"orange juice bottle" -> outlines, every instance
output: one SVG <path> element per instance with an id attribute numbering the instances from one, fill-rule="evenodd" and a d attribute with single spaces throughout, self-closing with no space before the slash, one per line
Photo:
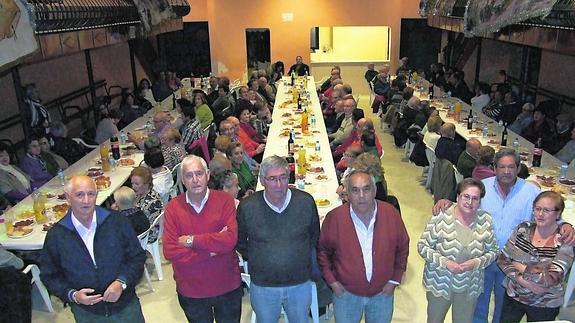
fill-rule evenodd
<path id="1" fill-rule="evenodd" d="M 460 121 L 460 116 L 462 109 L 462 103 L 459 101 L 457 101 L 454 106 L 455 117 L 456 121 Z"/>
<path id="2" fill-rule="evenodd" d="M 110 150 L 108 146 L 103 144 L 100 147 L 100 153 L 102 168 L 103 171 L 107 171 L 111 170 L 111 167 L 109 163 L 109 154 Z"/>
<path id="3" fill-rule="evenodd" d="M 298 152 L 297 165 L 298 163 L 297 174 L 300 175 L 301 175 L 305 176 L 306 172 L 306 152 L 304 146 L 300 146 L 300 148 Z"/>
<path id="4" fill-rule="evenodd" d="M 292 92 L 292 102 L 296 103 L 298 99 L 299 92 L 297 88 L 297 87 L 294 86 Z"/>
<path id="5" fill-rule="evenodd" d="M 304 108 L 304 112 L 302 113 L 301 124 L 302 133 L 308 133 L 309 129 L 308 124 L 308 113 L 306 108 Z"/>
<path id="6" fill-rule="evenodd" d="M 45 208 L 46 198 L 44 194 L 38 191 L 35 191 L 33 197 L 34 201 L 33 204 L 33 208 L 35 216 L 35 221 L 40 224 L 47 222 L 46 212 Z"/>

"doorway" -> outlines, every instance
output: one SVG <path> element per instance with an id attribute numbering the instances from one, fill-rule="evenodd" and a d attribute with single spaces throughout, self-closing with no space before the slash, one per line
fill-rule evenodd
<path id="1" fill-rule="evenodd" d="M 268 70 L 271 63 L 270 31 L 268 28 L 248 28 L 246 31 L 246 50 L 247 58 L 248 78 L 253 71 L 263 69 Z"/>

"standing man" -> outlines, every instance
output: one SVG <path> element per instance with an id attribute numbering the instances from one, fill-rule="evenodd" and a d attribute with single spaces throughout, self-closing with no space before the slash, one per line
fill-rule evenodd
<path id="1" fill-rule="evenodd" d="M 291 75 L 293 71 L 298 76 L 303 76 L 308 75 L 310 74 L 309 67 L 309 66 L 303 63 L 303 59 L 302 56 L 297 56 L 296 59 L 296 64 L 292 65 L 288 71 L 288 75 Z"/>
<path id="2" fill-rule="evenodd" d="M 502 249 L 516 227 L 519 223 L 531 220 L 533 201 L 540 191 L 537 187 L 523 179 L 516 177 L 519 171 L 520 159 L 518 153 L 511 149 L 503 148 L 495 154 L 494 161 L 496 175 L 483 180 L 486 192 L 479 208 L 491 214 L 493 221 L 493 225 L 499 248 Z M 474 323 L 482 323 L 488 321 L 489 306 L 492 290 L 495 296 L 495 307 L 492 319 L 492 323 L 499 323 L 505 292 L 505 288 L 501 285 L 505 276 L 495 261 L 485 269 L 484 292 L 479 296 L 474 315 Z M 561 227 L 561 239 L 568 244 L 573 244 L 573 227 L 565 222 Z M 439 200 L 433 208 L 433 214 L 438 214 L 440 210 L 450 206 L 451 202 L 447 200 Z"/>
<path id="3" fill-rule="evenodd" d="M 288 189 L 289 169 L 287 161 L 279 156 L 269 156 L 262 162 L 259 173 L 259 177 L 264 189 L 241 201 L 238 210 L 238 242 L 237 249 L 248 262 L 251 279 L 250 293 L 251 305 L 257 316 L 258 322 L 277 322 L 282 305 L 290 323 L 308 323 L 308 313 L 311 303 L 312 285 L 311 281 L 312 263 L 319 235 L 319 217 L 313 197 L 304 191 Z"/>
<path id="4" fill-rule="evenodd" d="M 363 170 L 353 170 L 344 183 L 350 202 L 342 205 L 329 212 L 323 223 L 318 250 L 318 259 L 324 278 L 334 292 L 334 314 L 337 322 L 359 322 L 365 312 L 365 323 L 391 322 L 393 313 L 393 297 L 395 288 L 399 285 L 406 268 L 409 249 L 409 238 L 400 214 L 391 204 L 375 200 L 376 186 L 374 178 Z"/>
<path id="5" fill-rule="evenodd" d="M 181 162 L 181 175 L 187 191 L 169 202 L 165 210 L 165 217 L 163 238 L 163 249 L 165 258 L 172 262 L 179 302 L 189 322 L 200 323 L 225 322 L 240 322 L 242 290 L 238 261 L 234 248 L 237 241 L 237 226 L 234 199 L 225 192 L 208 190 L 207 186 L 209 177 L 209 171 L 205 161 L 197 156 L 189 155 Z"/>
<path id="6" fill-rule="evenodd" d="M 45 240 L 41 262 L 41 278 L 50 292 L 58 297 L 64 302 L 70 303 L 76 322 L 145 322 L 139 300 L 135 292 L 135 288 L 143 273 L 146 254 L 127 218 L 109 210 L 96 206 L 97 190 L 93 180 L 86 176 L 75 176 L 70 179 L 65 188 L 65 194 L 70 206 L 68 213 L 48 232 Z"/>

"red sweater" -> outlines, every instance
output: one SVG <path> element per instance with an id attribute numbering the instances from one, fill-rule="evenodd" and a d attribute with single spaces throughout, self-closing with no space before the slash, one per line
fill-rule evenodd
<path id="1" fill-rule="evenodd" d="M 259 144 L 252 139 L 245 131 L 245 130 L 240 127 L 240 130 L 238 136 L 238 140 L 242 143 L 243 147 L 246 151 L 250 157 L 257 155 L 256 149 L 258 148 Z"/>
<path id="2" fill-rule="evenodd" d="M 409 238 L 399 212 L 389 203 L 377 201 L 377 212 L 374 230 L 372 270 L 371 283 L 366 280 L 365 268 L 361 249 L 350 213 L 350 205 L 346 203 L 329 212 L 322 224 L 318 249 L 318 261 L 325 279 L 328 285 L 338 281 L 351 293 L 359 296 L 370 297 L 380 293 L 389 280 L 400 282 L 406 269 L 409 246 Z"/>
<path id="3" fill-rule="evenodd" d="M 172 262 L 177 291 L 184 296 L 192 298 L 204 298 L 222 295 L 239 287 L 241 280 L 237 256 L 234 249 L 237 241 L 237 231 L 236 212 L 234 200 L 226 193 L 220 191 L 210 190 L 209 197 L 202 211 L 198 214 L 191 205 L 187 204 L 185 194 L 180 195 L 169 202 L 165 209 L 163 241 L 163 250 L 165 258 Z M 178 238 L 184 235 L 194 235 L 192 248 L 183 247 L 178 242 Z M 227 231 L 219 233 L 226 225 Z M 218 254 L 212 257 L 210 253 Z"/>

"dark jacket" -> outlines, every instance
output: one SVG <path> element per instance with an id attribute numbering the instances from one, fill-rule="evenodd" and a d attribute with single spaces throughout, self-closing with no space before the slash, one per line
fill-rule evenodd
<path id="1" fill-rule="evenodd" d="M 87 154 L 82 146 L 71 139 L 66 137 L 53 137 L 54 145 L 52 148 L 52 152 L 64 158 L 69 164 L 73 164 Z"/>
<path id="2" fill-rule="evenodd" d="M 120 311 L 136 297 L 135 288 L 143 273 L 146 254 L 128 220 L 119 214 L 100 207 L 96 207 L 97 228 L 94 238 L 94 254 L 96 266 L 93 262 L 83 241 L 73 225 L 72 220 L 71 210 L 48 232 L 45 241 L 41 261 L 41 279 L 51 293 L 57 296 L 65 302 L 72 302 L 72 293 L 83 288 L 95 288 L 94 294 L 103 294 L 109 285 L 118 278 L 127 283 L 127 289 L 123 291 L 118 301 L 114 303 L 100 302 L 91 306 L 79 305 L 85 310 L 98 315 L 112 315 Z"/>
<path id="3" fill-rule="evenodd" d="M 435 150 L 435 154 L 438 159 L 446 159 L 450 161 L 453 165 L 457 165 L 458 160 L 460 155 L 465 149 L 463 145 L 460 145 L 458 140 L 445 137 L 441 137 L 438 141 Z"/>

